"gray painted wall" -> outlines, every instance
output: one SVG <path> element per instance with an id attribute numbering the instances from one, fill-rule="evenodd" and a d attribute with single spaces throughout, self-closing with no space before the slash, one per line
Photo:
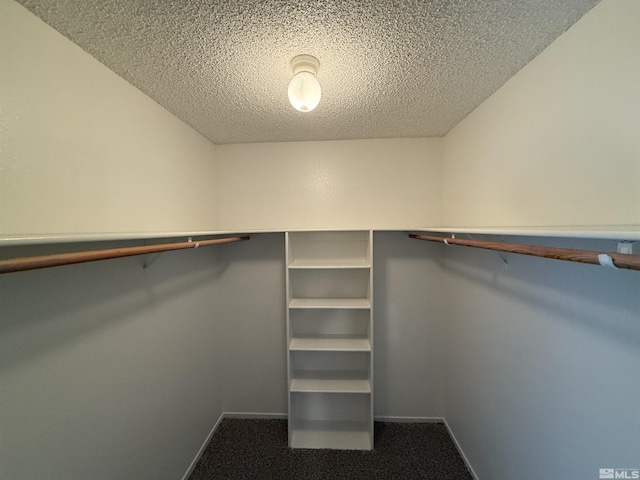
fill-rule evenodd
<path id="1" fill-rule="evenodd" d="M 441 246 L 409 239 L 405 232 L 375 232 L 374 240 L 374 415 L 379 416 L 424 417 L 443 417 L 442 365 L 443 364 L 441 306 Z"/>
<path id="2" fill-rule="evenodd" d="M 237 249 L 227 249 L 224 260 L 226 268 L 224 280 L 218 287 L 218 296 L 222 298 L 217 311 L 223 320 L 220 328 L 225 337 L 224 362 L 217 367 L 224 372 L 225 388 L 223 404 L 225 412 L 283 414 L 287 412 L 285 297 L 285 250 L 283 233 L 251 235 L 252 240 L 244 243 Z"/>
<path id="3" fill-rule="evenodd" d="M 241 243 L 164 254 L 146 271 L 142 268 L 144 256 L 0 276 L 0 477 L 13 480 L 58 479 L 180 479 L 222 411 L 224 394 L 221 370 L 224 338 L 219 327 L 217 285 L 225 277 L 218 258 Z M 26 249 L 2 249 L 2 255 L 17 254 Z"/>
<path id="4" fill-rule="evenodd" d="M 443 266 L 446 336 L 445 417 L 480 480 L 493 480 L 557 478 L 578 480 L 598 478 L 598 468 L 640 467 L 640 373 L 640 274 L 632 271 L 614 271 L 601 267 L 513 255 L 508 256 L 508 271 L 496 253 L 448 246 Z M 544 244 L 615 251 L 615 242 L 546 240 Z M 528 244 L 533 239 L 515 238 Z"/>

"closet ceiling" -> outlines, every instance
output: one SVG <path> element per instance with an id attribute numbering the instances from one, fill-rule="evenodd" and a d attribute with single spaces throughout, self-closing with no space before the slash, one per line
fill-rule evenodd
<path id="1" fill-rule="evenodd" d="M 597 0 L 391 0 L 387 1 L 335 0 L 226 0 L 148 0 L 18 0 L 23 5 L 147 95 L 215 143 L 438 136 L 446 133 L 597 3 Z M 291 78 L 290 59 L 299 54 L 312 54 L 320 60 L 319 80 L 323 90 L 321 104 L 311 113 L 299 113 L 288 104 L 287 87 Z"/>

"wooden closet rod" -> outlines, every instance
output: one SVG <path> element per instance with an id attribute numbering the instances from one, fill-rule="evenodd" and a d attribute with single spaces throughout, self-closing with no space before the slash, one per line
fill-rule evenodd
<path id="1" fill-rule="evenodd" d="M 549 247 L 495 242 L 474 240 L 468 240 L 435 236 L 409 234 L 409 237 L 415 239 L 477 248 L 555 259 L 583 263 L 636 270 L 640 270 L 640 255 L 590 251 L 586 250 Z"/>
<path id="2" fill-rule="evenodd" d="M 241 236 L 215 239 L 143 246 L 108 249 L 29 257 L 0 260 L 0 274 L 66 265 L 124 257 L 200 247 L 249 240 L 250 236 Z"/>

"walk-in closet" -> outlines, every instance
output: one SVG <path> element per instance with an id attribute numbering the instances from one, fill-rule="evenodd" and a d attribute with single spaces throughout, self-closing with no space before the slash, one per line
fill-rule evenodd
<path id="1" fill-rule="evenodd" d="M 640 4 L 637 0 L 366 2 L 82 1 L 0 0 L 0 478 L 10 480 L 201 480 L 207 478 L 420 478 L 497 480 L 640 478 Z"/>

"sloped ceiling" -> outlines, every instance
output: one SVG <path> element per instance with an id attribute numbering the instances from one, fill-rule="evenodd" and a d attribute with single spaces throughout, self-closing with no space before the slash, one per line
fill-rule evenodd
<path id="1" fill-rule="evenodd" d="M 175 115 L 218 144 L 281 141 L 434 136 L 442 136 L 596 4 L 598 0 L 423 0 L 370 1 L 284 0 L 259 1 L 237 0 L 218 1 L 194 0 L 170 1 L 152 0 L 18 0 L 23 5 Z M 323 90 L 321 104 L 311 113 L 299 113 L 288 104 L 287 87 L 291 78 L 290 59 L 299 54 L 311 54 L 320 60 L 319 80 Z"/>

